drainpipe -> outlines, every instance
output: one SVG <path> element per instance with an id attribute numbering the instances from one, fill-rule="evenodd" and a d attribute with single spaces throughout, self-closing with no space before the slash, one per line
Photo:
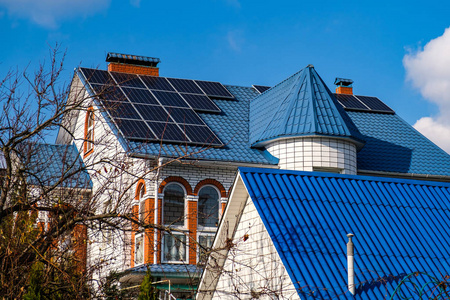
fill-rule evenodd
<path id="1" fill-rule="evenodd" d="M 349 239 L 349 240 L 347 244 L 347 252 L 348 272 L 348 288 L 351 294 L 355 295 L 355 285 L 354 264 L 354 245 L 352 241 L 352 237 L 355 236 L 351 233 L 350 233 L 346 235 Z"/>
<path id="2" fill-rule="evenodd" d="M 159 157 L 157 161 L 157 166 L 155 178 L 154 192 L 155 206 L 155 215 L 154 219 L 155 221 L 155 225 L 158 225 L 158 215 L 159 207 L 158 190 L 159 186 L 158 186 L 160 171 L 161 168 L 163 163 L 163 158 Z M 156 228 L 155 227 L 154 234 L 154 264 L 157 264 L 157 255 L 158 237 L 158 233 Z"/>

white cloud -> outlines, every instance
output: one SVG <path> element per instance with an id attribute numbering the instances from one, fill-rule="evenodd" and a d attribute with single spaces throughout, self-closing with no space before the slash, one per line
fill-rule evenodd
<path id="1" fill-rule="evenodd" d="M 440 36 L 428 42 L 423 48 L 417 51 L 406 54 L 403 59 L 403 63 L 406 70 L 407 80 L 411 82 L 415 88 L 417 88 L 425 99 L 439 106 L 439 115 L 431 117 L 424 117 L 417 121 L 414 127 L 446 151 L 450 153 L 450 28 L 447 28 L 442 36 Z"/>
<path id="2" fill-rule="evenodd" d="M 237 52 L 240 52 L 241 50 L 241 46 L 244 42 L 244 39 L 242 31 L 238 30 L 231 30 L 233 31 L 228 31 L 227 36 L 227 40 L 229 47 L 233 50 Z"/>
<path id="3" fill-rule="evenodd" d="M 59 22 L 68 18 L 74 18 L 79 16 L 84 17 L 94 14 L 107 8 L 110 4 L 110 0 L 12 0 L 0 0 L 0 5 L 6 8 L 10 16 L 29 19 L 35 23 L 48 28 L 54 28 L 58 27 Z"/>

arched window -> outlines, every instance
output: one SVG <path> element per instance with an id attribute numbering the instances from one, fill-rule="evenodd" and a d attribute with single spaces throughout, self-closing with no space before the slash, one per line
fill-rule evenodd
<path id="1" fill-rule="evenodd" d="M 142 223 L 145 219 L 145 213 L 146 215 L 145 208 L 145 201 L 144 197 L 146 192 L 145 185 L 142 181 L 138 185 L 136 195 L 136 197 L 139 202 L 139 219 Z"/>
<path id="2" fill-rule="evenodd" d="M 219 209 L 220 195 L 218 190 L 212 186 L 208 185 L 201 188 L 198 194 L 198 225 L 208 227 L 217 227 L 219 218 Z"/>
<path id="3" fill-rule="evenodd" d="M 171 225 L 184 225 L 185 207 L 185 193 L 184 189 L 180 184 L 174 183 L 169 183 L 164 189 L 163 212 L 163 218 L 164 224 Z"/>
<path id="4" fill-rule="evenodd" d="M 163 211 L 163 222 L 167 225 L 173 225 L 184 226 L 185 222 L 185 198 L 186 192 L 182 185 L 175 183 L 170 183 L 164 188 Z M 183 262 L 187 260 L 186 238 L 186 234 L 170 234 L 166 233 L 163 237 L 163 255 L 162 259 L 164 262 L 175 263 Z"/>
<path id="5" fill-rule="evenodd" d="M 94 118 L 95 120 L 94 112 L 92 107 L 90 107 L 87 112 L 86 114 L 85 125 L 85 134 L 84 153 L 85 155 L 89 154 L 93 151 L 94 143 Z"/>

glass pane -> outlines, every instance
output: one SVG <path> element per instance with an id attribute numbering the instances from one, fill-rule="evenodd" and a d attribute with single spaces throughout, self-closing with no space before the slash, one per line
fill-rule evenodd
<path id="1" fill-rule="evenodd" d="M 144 237 L 140 236 L 136 238 L 135 251 L 135 263 L 138 264 L 142 264 L 144 261 L 144 251 L 143 238 Z"/>
<path id="2" fill-rule="evenodd" d="M 145 207 L 145 201 L 141 201 L 140 204 L 139 211 L 140 209 L 139 219 L 142 223 L 143 221 L 144 223 L 146 214 Z"/>
<path id="3" fill-rule="evenodd" d="M 199 262 L 201 263 L 205 263 L 209 254 L 208 251 L 211 249 L 213 241 L 214 241 L 214 236 L 212 235 L 203 235 L 199 236 Z"/>
<path id="4" fill-rule="evenodd" d="M 180 225 L 184 225 L 184 211 L 185 207 L 184 200 L 184 191 L 182 187 L 177 184 L 171 184 L 164 189 L 164 206 L 163 219 L 165 224 Z"/>
<path id="5" fill-rule="evenodd" d="M 198 195 L 199 196 L 198 205 L 198 224 L 202 226 L 214 227 L 218 226 L 219 201 L 219 195 L 218 191 L 214 188 L 210 186 L 206 186 L 201 189 Z"/>
<path id="6" fill-rule="evenodd" d="M 164 250 L 163 257 L 165 261 L 186 261 L 186 236 L 184 235 L 170 235 L 166 234 L 168 235 L 164 235 Z"/>

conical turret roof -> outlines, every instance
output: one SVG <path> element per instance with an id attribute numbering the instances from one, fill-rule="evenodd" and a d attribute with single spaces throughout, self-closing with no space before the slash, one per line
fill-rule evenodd
<path id="1" fill-rule="evenodd" d="M 252 146 L 261 146 L 275 139 L 302 136 L 326 136 L 352 139 L 360 148 L 364 142 L 361 134 L 325 84 L 312 65 L 308 66 L 254 99 L 250 104 L 250 142 Z"/>

